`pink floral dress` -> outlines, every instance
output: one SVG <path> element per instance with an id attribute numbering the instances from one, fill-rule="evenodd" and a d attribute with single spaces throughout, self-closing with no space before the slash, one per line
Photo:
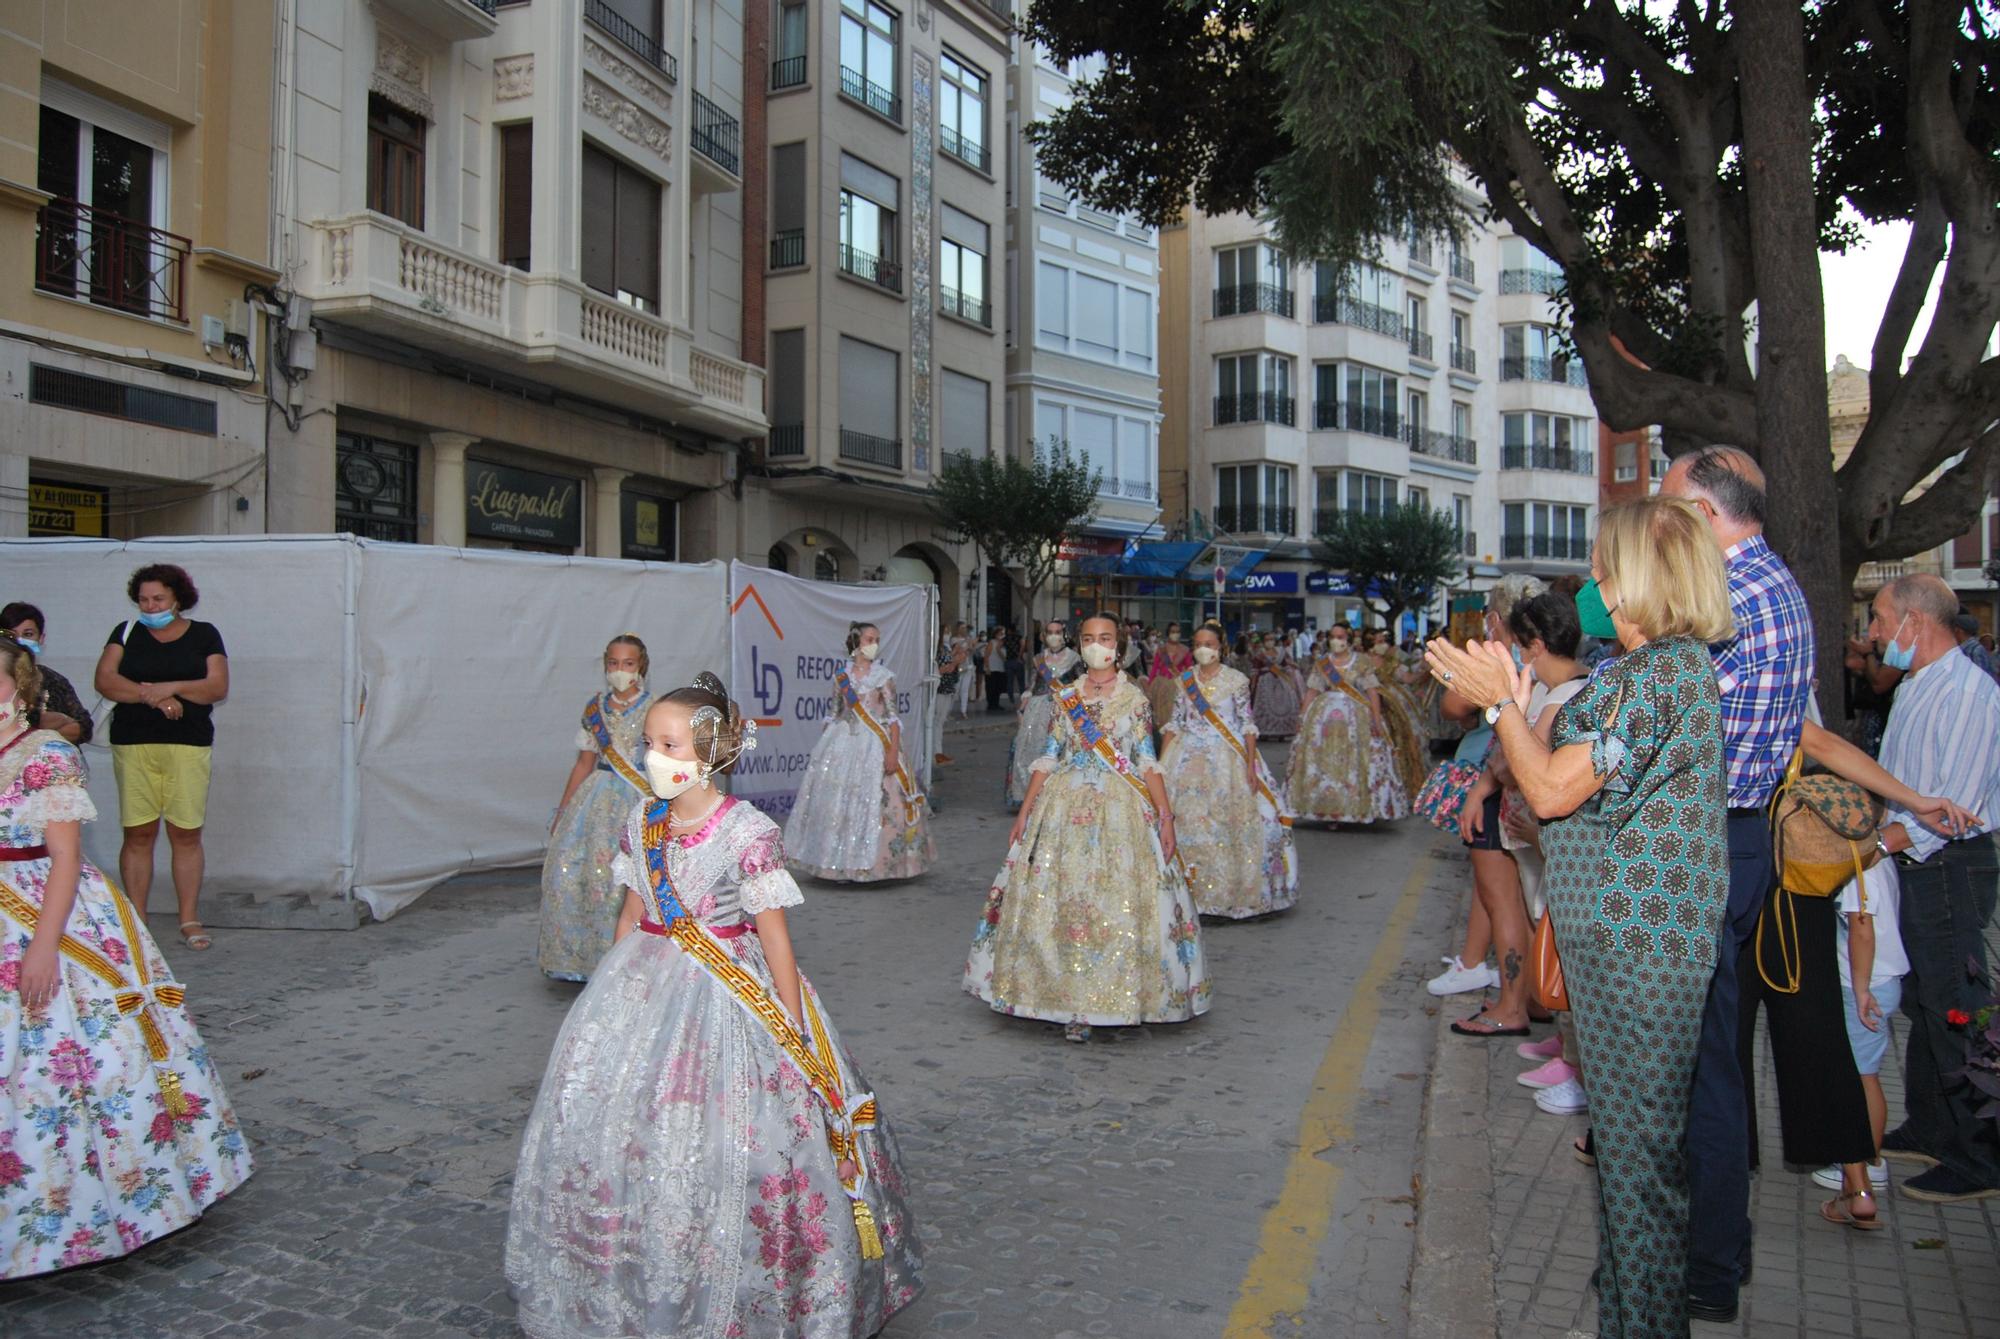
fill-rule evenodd
<path id="1" fill-rule="evenodd" d="M 66 933 L 82 950 L 60 956 L 61 987 L 49 1008 L 24 1011 L 19 990 L 21 965 L 43 902 L 51 861 L 0 857 L 0 1277 L 18 1278 L 123 1255 L 197 1220 L 208 1206 L 243 1183 L 252 1171 L 249 1149 L 206 1046 L 179 998 L 178 983 L 144 925 L 98 870 L 85 861 Z M 95 819 L 77 750 L 52 732 L 35 732 L 0 754 L 0 848 L 16 853 L 44 846 L 49 823 Z"/>

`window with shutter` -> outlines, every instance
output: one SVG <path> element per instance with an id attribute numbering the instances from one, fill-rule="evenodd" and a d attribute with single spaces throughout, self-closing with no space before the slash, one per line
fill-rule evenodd
<path id="1" fill-rule="evenodd" d="M 532 270 L 531 232 L 533 187 L 532 166 L 532 123 L 523 122 L 500 127 L 501 163 L 500 259 L 502 263 L 523 271 Z"/>

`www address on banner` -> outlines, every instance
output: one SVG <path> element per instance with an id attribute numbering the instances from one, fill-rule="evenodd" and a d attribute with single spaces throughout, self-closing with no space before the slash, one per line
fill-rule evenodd
<path id="1" fill-rule="evenodd" d="M 750 754 L 740 759 L 735 770 L 738 775 L 785 775 L 805 771 L 810 761 L 810 754 L 794 753 L 780 754 Z"/>

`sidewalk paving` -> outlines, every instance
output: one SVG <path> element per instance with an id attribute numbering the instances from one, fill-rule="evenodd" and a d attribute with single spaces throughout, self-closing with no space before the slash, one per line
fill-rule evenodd
<path id="1" fill-rule="evenodd" d="M 1867 1234 L 1821 1221 L 1817 1207 L 1833 1195 L 1810 1181 L 1810 1170 L 1785 1167 L 1778 1132 L 1777 1094 L 1762 1026 L 1757 1040 L 1759 1131 L 1764 1167 L 1752 1184 L 1754 1272 L 1742 1294 L 1740 1319 L 1731 1325 L 1693 1324 L 1695 1339 L 1853 1336 L 1920 1335 L 1927 1339 L 1987 1339 L 2000 1333 L 2000 1198 L 1944 1207 L 1905 1198 L 1896 1188 L 1916 1167 L 1890 1162 L 1892 1185 L 1878 1196 L 1884 1230 Z M 1541 1113 L 1516 1076 L 1533 1064 L 1517 1057 L 1513 1042 L 1472 1042 L 1448 1032 L 1449 1022 L 1469 1011 L 1467 996 L 1444 1001 L 1438 1015 L 1438 1081 L 1469 1068 L 1446 1048 L 1485 1048 L 1483 1095 L 1476 1076 L 1443 1101 L 1434 1089 L 1428 1137 L 1457 1147 L 1425 1151 L 1426 1164 L 1461 1165 L 1482 1157 L 1491 1170 L 1490 1219 L 1492 1282 L 1497 1332 L 1511 1339 L 1570 1339 L 1597 1334 L 1596 1299 L 1587 1282 L 1596 1263 L 1598 1194 L 1595 1173 L 1576 1159 L 1571 1144 L 1588 1126 L 1588 1116 L 1558 1117 Z M 1882 1076 L 1893 1129 L 1902 1114 L 1901 1057 L 1906 1025 L 1898 1014 Z M 2000 935 L 1989 929 L 1989 950 L 2000 961 Z"/>

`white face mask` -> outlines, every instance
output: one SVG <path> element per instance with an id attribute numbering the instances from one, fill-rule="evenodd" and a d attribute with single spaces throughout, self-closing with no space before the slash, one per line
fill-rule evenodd
<path id="1" fill-rule="evenodd" d="M 1062 633 L 1047 633 L 1045 637 L 1045 645 L 1049 650 L 1054 651 L 1062 649 L 1065 643 L 1065 639 Z"/>
<path id="2" fill-rule="evenodd" d="M 1115 649 L 1100 643 L 1089 643 L 1082 647 L 1080 653 L 1082 659 L 1088 668 L 1095 670 L 1109 667 L 1115 658 Z"/>
<path id="3" fill-rule="evenodd" d="M 1203 644 L 1199 644 L 1194 647 L 1192 652 L 1193 658 L 1199 665 L 1206 666 L 1214 664 L 1219 658 L 1219 653 L 1216 648 Z"/>
<path id="4" fill-rule="evenodd" d="M 649 749 L 644 758 L 644 767 L 649 784 L 655 795 L 661 799 L 670 800 L 701 782 L 703 778 L 701 765 L 696 761 L 675 758 Z"/>
<path id="5" fill-rule="evenodd" d="M 880 642 L 862 644 L 857 647 L 856 654 L 860 657 L 872 662 L 880 655 Z"/>
<path id="6" fill-rule="evenodd" d="M 606 677 L 608 683 L 615 692 L 622 693 L 628 692 L 639 682 L 639 675 L 635 672 L 623 670 L 612 670 L 607 672 Z"/>

